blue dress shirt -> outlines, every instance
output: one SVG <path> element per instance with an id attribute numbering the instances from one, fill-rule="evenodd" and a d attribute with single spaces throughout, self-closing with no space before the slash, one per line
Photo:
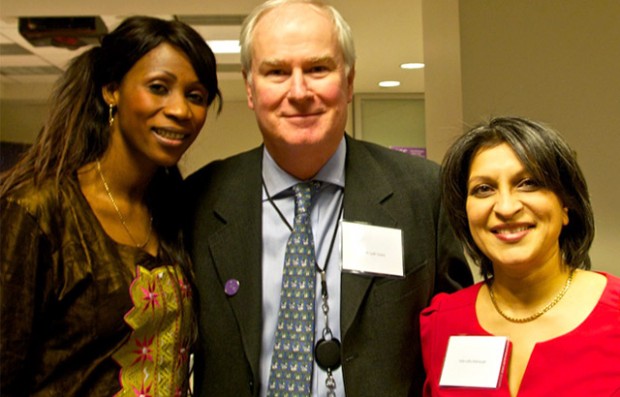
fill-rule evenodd
<path id="1" fill-rule="evenodd" d="M 311 223 L 315 244 L 315 252 L 319 267 L 323 268 L 327 265 L 326 275 L 328 288 L 329 324 L 333 336 L 341 341 L 340 326 L 341 245 L 341 232 L 338 228 L 334 245 L 328 263 L 326 264 L 330 244 L 339 221 L 338 216 L 343 199 L 345 180 L 344 170 L 346 153 L 346 143 L 343 137 L 338 149 L 326 164 L 313 179 L 322 182 L 320 191 L 315 196 L 311 214 Z M 262 292 L 263 324 L 260 362 L 261 396 L 266 396 L 278 314 L 285 250 L 290 231 L 268 199 L 267 194 L 263 188 L 262 203 Z M 300 181 L 283 170 L 277 165 L 266 149 L 263 150 L 262 175 L 268 192 L 274 203 L 292 226 L 294 216 L 294 199 L 292 187 Z M 315 313 L 315 342 L 322 338 L 325 322 L 325 317 L 321 308 L 321 279 L 317 271 Z M 325 384 L 327 373 L 314 363 L 312 395 L 317 397 L 326 395 L 327 391 Z M 344 384 L 341 367 L 332 373 L 336 381 L 336 396 L 344 397 Z"/>

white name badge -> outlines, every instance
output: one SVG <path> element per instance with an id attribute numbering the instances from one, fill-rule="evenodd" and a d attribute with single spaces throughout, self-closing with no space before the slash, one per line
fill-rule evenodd
<path id="1" fill-rule="evenodd" d="M 506 361 L 508 341 L 507 337 L 497 336 L 450 336 L 439 385 L 444 386 L 490 388 L 499 388 L 501 376 Z"/>
<path id="2" fill-rule="evenodd" d="M 342 271 L 401 277 L 404 277 L 404 271 L 402 237 L 402 230 L 358 223 L 342 221 Z"/>

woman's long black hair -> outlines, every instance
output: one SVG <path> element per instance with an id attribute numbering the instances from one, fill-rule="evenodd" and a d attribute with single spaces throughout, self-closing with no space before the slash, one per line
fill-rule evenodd
<path id="1" fill-rule="evenodd" d="M 36 185 L 46 178 L 55 178 L 57 185 L 63 178 L 73 177 L 79 168 L 101 157 L 107 148 L 110 140 L 110 132 L 108 120 L 108 107 L 102 95 L 103 88 L 112 84 L 120 85 L 122 79 L 138 60 L 162 43 L 172 44 L 186 54 L 200 81 L 207 90 L 207 105 L 218 99 L 218 112 L 221 108 L 221 95 L 218 85 L 215 56 L 202 37 L 191 27 L 181 22 L 142 16 L 134 16 L 125 20 L 113 31 L 103 37 L 100 46 L 94 47 L 73 59 L 66 71 L 56 83 L 50 98 L 50 108 L 45 124 L 34 143 L 15 166 L 5 173 L 0 180 L 0 195 L 4 195 L 28 180 L 33 179 Z M 146 199 L 153 217 L 154 227 L 161 241 L 161 253 L 172 261 L 183 264 L 188 263 L 180 234 L 179 217 L 175 213 L 177 195 L 182 178 L 177 167 L 157 170 L 147 192 Z"/>

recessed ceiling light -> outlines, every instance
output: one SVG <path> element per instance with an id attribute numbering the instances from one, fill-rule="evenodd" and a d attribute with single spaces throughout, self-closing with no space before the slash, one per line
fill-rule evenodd
<path id="1" fill-rule="evenodd" d="M 400 86 L 400 82 L 398 81 L 383 81 L 379 82 L 379 84 L 380 87 L 395 87 Z"/>
<path id="2" fill-rule="evenodd" d="M 208 40 L 207 43 L 211 49 L 215 54 L 231 54 L 240 53 L 240 45 L 238 40 Z"/>
<path id="3" fill-rule="evenodd" d="M 399 66 L 403 69 L 421 69 L 425 67 L 424 63 L 404 63 Z"/>

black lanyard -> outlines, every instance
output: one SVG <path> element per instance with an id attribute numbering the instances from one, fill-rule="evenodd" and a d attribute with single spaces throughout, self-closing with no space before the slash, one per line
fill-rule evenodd
<path id="1" fill-rule="evenodd" d="M 344 207 L 344 195 L 341 200 L 340 206 L 336 220 L 336 225 L 331 239 L 330 244 L 325 262 L 325 265 L 322 269 L 318 264 L 315 254 L 315 267 L 318 272 L 322 275 L 322 294 L 327 295 L 327 287 L 324 283 L 324 275 L 327 269 L 335 241 L 339 225 L 338 221 L 342 215 Z M 262 184 L 266 194 L 268 200 L 279 216 L 283 222 L 287 227 L 291 233 L 294 231 L 292 227 L 284 215 L 274 202 L 269 192 L 263 178 L 262 180 Z"/>
<path id="2" fill-rule="evenodd" d="M 334 245 L 339 225 L 339 221 L 343 213 L 344 205 L 344 195 L 342 195 L 340 206 L 336 220 L 336 223 L 328 251 L 324 267 L 322 268 L 318 265 L 317 256 L 315 252 L 315 267 L 321 277 L 322 310 L 325 316 L 325 326 L 322 334 L 323 336 L 316 344 L 314 350 L 315 359 L 319 367 L 327 371 L 328 375 L 326 382 L 327 387 L 332 390 L 335 386 L 335 381 L 332 375 L 332 371 L 340 367 L 341 361 L 340 355 L 341 351 L 340 341 L 333 336 L 328 324 L 328 314 L 329 310 L 328 301 L 328 295 L 326 279 L 326 272 Z M 268 191 L 263 178 L 262 183 L 268 200 L 284 223 L 292 233 L 293 229 L 273 200 Z"/>

